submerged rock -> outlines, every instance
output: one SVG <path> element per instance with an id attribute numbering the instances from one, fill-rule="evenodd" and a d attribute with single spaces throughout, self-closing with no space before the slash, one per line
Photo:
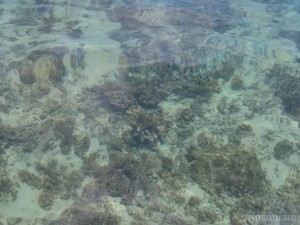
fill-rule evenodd
<path id="1" fill-rule="evenodd" d="M 36 76 L 38 81 L 49 80 L 54 82 L 58 82 L 62 79 L 66 72 L 66 70 L 63 64 L 61 59 L 52 55 L 42 55 L 37 61 L 35 64 L 33 72 L 37 75 Z"/>
<path id="2" fill-rule="evenodd" d="M 33 71 L 33 65 L 34 65 L 33 61 L 25 59 L 26 60 L 23 60 L 21 64 L 19 69 L 18 69 L 20 77 L 20 81 L 25 84 L 33 84 L 36 80 L 36 76 Z"/>
<path id="3" fill-rule="evenodd" d="M 25 84 L 32 84 L 37 81 L 40 83 L 46 81 L 57 82 L 61 81 L 66 72 L 65 66 L 62 61 L 62 54 L 55 54 L 50 51 L 57 51 L 54 49 L 50 50 L 44 51 L 37 51 L 33 52 L 24 59 L 18 62 L 14 62 L 10 64 L 10 69 L 17 69 L 20 77 L 20 81 Z"/>

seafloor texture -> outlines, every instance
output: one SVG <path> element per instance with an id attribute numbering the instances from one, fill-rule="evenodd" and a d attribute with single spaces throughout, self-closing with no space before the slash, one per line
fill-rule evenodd
<path id="1" fill-rule="evenodd" d="M 292 0 L 169 0 L 165 1 L 111 0 L 37 0 L 33 1 L 1 0 L 0 8 L 0 225 L 7 225 L 137 225 L 258 224 L 253 221 L 245 221 L 245 215 L 298 215 L 300 211 L 300 30 L 300 4 Z M 292 217 L 283 224 L 298 224 Z M 264 221 L 259 224 L 279 224 Z"/>

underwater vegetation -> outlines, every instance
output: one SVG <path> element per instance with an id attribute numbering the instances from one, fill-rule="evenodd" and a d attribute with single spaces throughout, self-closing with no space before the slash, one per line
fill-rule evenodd
<path id="1" fill-rule="evenodd" d="M 110 150 L 132 149 L 145 148 L 152 150 L 156 149 L 158 145 L 163 143 L 167 131 L 172 125 L 168 118 L 164 117 L 162 110 L 159 104 L 166 100 L 173 95 L 177 101 L 189 98 L 198 98 L 198 104 L 208 101 L 213 94 L 219 90 L 219 84 L 217 79 L 211 78 L 206 74 L 186 78 L 179 75 L 176 76 L 171 70 L 163 70 L 163 73 L 155 73 L 145 76 L 136 69 L 136 73 L 129 75 L 123 75 L 121 79 L 105 81 L 99 85 L 95 85 L 84 90 L 80 102 L 80 109 L 88 118 L 93 119 L 104 110 L 111 113 L 109 119 L 111 123 L 115 124 L 113 129 L 110 129 L 104 133 L 104 137 L 107 135 L 106 142 Z"/>
<path id="2" fill-rule="evenodd" d="M 288 161 L 289 157 L 294 153 L 296 152 L 296 147 L 294 143 L 285 139 L 283 140 L 278 142 L 274 147 L 273 155 L 277 160 Z"/>
<path id="3" fill-rule="evenodd" d="M 3 152 L 4 154 L 5 149 L 6 149 L 16 141 L 14 137 L 16 136 L 16 133 L 14 129 L 8 126 L 2 125 L 0 119 L 0 156 Z"/>
<path id="4" fill-rule="evenodd" d="M 65 209 L 59 217 L 45 220 L 45 224 L 117 224 L 127 223 L 132 225 L 141 224 L 184 224 L 188 225 L 217 223 L 227 217 L 237 225 L 244 214 L 278 212 L 294 212 L 297 202 L 289 205 L 287 199 L 296 198 L 291 192 L 295 192 L 299 184 L 296 177 L 290 177 L 290 186 L 284 189 L 273 191 L 259 160 L 254 150 L 244 145 L 242 139 L 254 135 L 252 127 L 242 122 L 231 125 L 230 131 L 226 131 L 228 143 L 224 144 L 202 132 L 197 134 L 199 120 L 204 120 L 205 105 L 209 104 L 213 96 L 221 91 L 221 83 L 228 82 L 232 90 L 239 91 L 245 88 L 242 77 L 234 74 L 237 61 L 229 62 L 223 61 L 215 65 L 210 69 L 203 67 L 197 71 L 190 68 L 181 68 L 173 64 L 150 64 L 138 67 L 129 67 L 112 79 L 106 79 L 96 84 L 84 87 L 72 101 L 68 101 L 67 91 L 63 87 L 65 70 L 61 60 L 66 50 L 58 51 L 54 49 L 32 53 L 23 60 L 10 64 L 11 69 L 18 69 L 20 77 L 19 96 L 25 99 L 23 103 L 15 97 L 5 87 L 1 88 L 8 105 L 7 110 L 11 110 L 10 102 L 14 101 L 23 107 L 26 102 L 30 107 L 23 109 L 27 113 L 36 115 L 38 119 L 30 122 L 24 120 L 18 127 L 10 127 L 0 123 L 0 158 L 7 154 L 10 147 L 17 148 L 23 155 L 36 157 L 34 163 L 19 170 L 16 181 L 5 175 L 6 164 L 1 162 L 1 171 L 0 188 L 4 190 L 1 196 L 1 201 L 17 198 L 18 186 L 22 183 L 39 192 L 36 204 L 45 211 L 53 210 L 57 200 L 74 200 L 73 204 Z M 296 151 L 296 144 L 283 139 L 274 146 L 273 155 L 276 159 L 287 162 L 287 158 Z M 225 117 L 240 111 L 239 106 L 222 99 L 216 106 L 216 112 Z M 163 104 L 168 101 L 176 103 L 189 102 L 171 117 L 166 113 Z M 81 50 L 76 50 L 71 57 L 72 69 L 84 69 L 80 66 L 84 59 Z M 56 159 L 56 154 L 66 158 L 75 155 L 78 164 L 65 164 Z M 205 194 L 186 193 L 187 182 L 197 185 Z M 170 143 L 170 154 L 166 156 L 160 148 Z M 44 154 L 54 154 L 52 159 L 43 159 Z M 100 147 L 94 147 L 93 142 L 96 138 Z M 40 83 L 49 88 L 44 93 Z M 57 55 L 58 62 L 51 59 Z M 82 112 L 81 119 L 76 116 Z M 192 140 L 196 133 L 196 142 Z M 205 204 L 207 198 L 210 205 Z"/>
<path id="5" fill-rule="evenodd" d="M 267 75 L 268 78 L 271 85 L 274 89 L 275 91 L 275 95 L 279 97 L 282 101 L 282 104 L 286 112 L 298 121 L 300 121 L 300 78 L 293 75 L 298 72 L 293 70 L 292 70 L 285 66 L 274 64 L 274 65 Z"/>
<path id="6" fill-rule="evenodd" d="M 231 85 L 230 87 L 234 90 L 240 90 L 244 88 L 244 82 L 241 76 L 237 75 L 233 77 L 231 81 Z"/>
<path id="7" fill-rule="evenodd" d="M 110 163 L 108 166 L 99 168 L 92 171 L 93 175 L 97 180 L 98 186 L 104 187 L 108 195 L 115 197 L 122 197 L 124 201 L 130 201 L 130 198 L 135 195 L 138 191 L 143 191 L 147 196 L 147 193 L 151 193 L 151 177 L 161 169 L 158 163 L 162 164 L 159 160 L 153 157 L 149 154 L 144 153 L 135 156 L 130 154 L 125 154 L 115 153 L 110 156 Z"/>
<path id="8" fill-rule="evenodd" d="M 132 0 L 123 0 L 116 8 L 111 0 L 91 0 L 88 9 L 106 11 L 108 20 L 121 23 L 121 29 L 110 32 L 109 36 L 120 43 L 121 53 L 116 70 L 102 77 L 100 81 L 88 84 L 90 76 L 94 76 L 85 65 L 90 49 L 89 44 L 71 49 L 60 46 L 30 53 L 21 59 L 22 54 L 26 55 L 27 45 L 13 45 L 12 50 L 20 60 L 6 65 L 0 65 L 0 75 L 6 76 L 8 71 L 19 76 L 16 82 L 9 77 L 7 85 L 0 82 L 0 114 L 23 113 L 13 126 L 0 123 L 0 201 L 4 203 L 18 198 L 19 186 L 27 186 L 37 193 L 36 203 L 38 210 L 49 216 L 33 222 L 48 225 L 84 225 L 91 224 L 116 225 L 221 224 L 226 220 L 235 225 L 243 225 L 243 215 L 296 214 L 299 210 L 299 175 L 291 173 L 286 179 L 286 184 L 278 188 L 273 188 L 263 166 L 262 157 L 272 157 L 288 166 L 291 155 L 298 154 L 299 143 L 281 138 L 271 143 L 264 143 L 257 149 L 250 147 L 252 141 L 260 140 L 255 133 L 257 126 L 248 125 L 266 111 L 251 93 L 260 91 L 254 85 L 249 88 L 248 81 L 252 79 L 252 74 L 243 73 L 241 67 L 252 57 L 231 53 L 231 47 L 223 51 L 222 47 L 232 41 L 232 46 L 239 46 L 240 41 L 222 34 L 241 25 L 243 17 L 236 18 L 229 1 L 176 1 L 168 7 L 157 9 L 143 7 L 145 3 Z M 15 25 L 30 25 L 33 32 L 49 33 L 62 30 L 69 40 L 84 43 L 84 29 L 79 18 L 63 20 L 54 16 L 56 4 L 41 0 L 36 0 L 37 8 L 27 8 L 22 11 L 15 9 L 17 13 L 24 13 L 9 22 Z M 299 120 L 299 80 L 295 72 L 281 65 L 275 65 L 266 75 L 277 100 L 281 99 L 284 112 Z M 298 42 L 299 33 L 291 30 L 278 30 L 278 36 Z M 273 5 L 279 1 L 256 1 L 269 4 L 265 5 L 265 12 L 280 13 L 285 9 Z M 14 168 L 16 173 L 11 176 L 10 166 L 13 155 L 27 160 L 21 160 L 21 168 Z M 70 14 L 74 13 L 75 5 L 81 1 L 63 1 L 60 6 L 67 6 Z M 8 218 L 7 224 L 17 224 L 23 222 L 20 218 Z M 52 215 L 58 205 L 65 208 L 60 215 Z M 85 12 L 84 20 L 93 20 L 92 16 Z M 15 42 L 18 38 L 8 37 L 8 41 Z M 265 147 L 271 150 L 263 156 Z M 34 46 L 40 43 L 33 41 L 29 45 Z M 244 90 L 249 99 L 244 98 Z"/>
<path id="9" fill-rule="evenodd" d="M 231 223 L 235 225 L 243 224 L 243 215 L 261 214 L 265 215 L 274 214 L 296 213 L 299 208 L 299 197 L 296 190 L 298 186 L 299 175 L 290 175 L 287 186 L 284 186 L 279 189 L 272 189 L 271 185 L 267 178 L 266 174 L 263 170 L 259 159 L 254 150 L 246 146 L 239 146 L 225 145 L 218 142 L 204 132 L 198 134 L 196 142 L 192 142 L 187 146 L 185 157 L 187 161 L 187 174 L 202 188 L 213 196 L 217 195 L 219 200 L 224 201 L 218 208 L 225 202 L 230 205 L 229 215 Z M 293 144 L 284 140 L 274 146 L 274 153 L 291 147 L 295 148 Z M 218 217 L 211 217 L 204 221 L 214 222 L 218 221 Z M 234 202 L 229 203 L 230 197 L 234 197 Z M 200 208 L 197 204 L 192 207 Z M 285 157 L 286 153 L 281 155 Z"/>
<path id="10" fill-rule="evenodd" d="M 1 152 L 0 154 L 0 202 L 7 202 L 13 200 L 13 201 L 17 198 L 19 183 L 10 178 L 7 170 L 6 169 L 7 163 L 4 158 L 3 159 Z"/>
<path id="11" fill-rule="evenodd" d="M 33 173 L 26 170 L 22 170 L 19 172 L 20 182 L 25 183 L 33 188 L 41 191 L 39 195 L 38 202 L 39 206 L 44 209 L 49 210 L 53 203 L 54 199 L 58 198 L 64 199 L 68 199 L 73 198 L 78 196 L 77 190 L 81 187 L 81 183 L 84 178 L 82 173 L 78 170 L 74 170 L 70 172 L 65 171 L 67 168 L 62 165 L 59 165 L 57 161 L 53 159 L 46 163 L 36 162 L 35 168 L 37 172 Z"/>
<path id="12" fill-rule="evenodd" d="M 56 139 L 60 139 L 61 143 L 61 145 L 69 145 L 73 143 L 74 139 L 73 134 L 75 125 L 75 121 L 74 118 L 70 117 L 58 117 L 60 118 L 56 118 L 52 121 L 50 122 L 53 124 L 52 127 Z"/>
<path id="13" fill-rule="evenodd" d="M 225 191 L 236 197 L 243 196 L 247 194 L 253 194 L 261 192 L 264 187 L 265 178 L 263 173 L 259 167 L 259 163 L 257 158 L 253 154 L 246 152 L 240 152 L 238 153 L 229 155 L 225 155 L 220 153 L 205 153 L 194 155 L 195 160 L 191 161 L 190 171 L 192 175 L 193 180 L 197 183 L 203 188 L 208 191 L 223 192 Z"/>
<path id="14" fill-rule="evenodd" d="M 199 134 L 198 139 L 203 150 L 199 151 L 198 147 L 191 146 L 187 151 L 186 157 L 189 164 L 189 172 L 193 180 L 197 183 L 204 189 L 209 192 L 213 192 L 220 193 L 225 192 L 236 197 L 241 197 L 249 195 L 259 194 L 267 189 L 267 183 L 264 172 L 262 171 L 260 163 L 254 152 L 241 150 L 233 146 L 219 146 L 213 143 L 213 141 L 208 139 L 204 134 Z M 204 142 L 206 144 L 202 146 Z"/>

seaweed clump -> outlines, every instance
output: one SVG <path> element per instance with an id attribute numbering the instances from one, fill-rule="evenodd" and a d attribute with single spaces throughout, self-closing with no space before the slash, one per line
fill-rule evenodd
<path id="1" fill-rule="evenodd" d="M 234 90 L 240 90 L 244 88 L 244 82 L 241 76 L 239 75 L 238 77 L 237 75 L 233 77 L 231 83 L 231 88 Z"/>
<path id="2" fill-rule="evenodd" d="M 114 225 L 125 224 L 120 222 L 124 219 L 122 212 L 118 211 L 122 207 L 111 198 L 104 196 L 99 196 L 97 188 L 93 183 L 89 183 L 89 184 L 85 186 L 82 196 L 69 208 L 62 212 L 58 219 L 47 221 L 45 220 L 43 224 L 57 224 L 88 225 L 86 224 L 93 225 L 99 224 L 104 225 Z"/>
<path id="3" fill-rule="evenodd" d="M 85 209 L 87 204 L 99 204 L 103 199 L 116 198 L 121 199 L 121 204 L 128 207 L 128 213 L 134 219 L 141 222 L 145 222 L 152 218 L 152 215 L 145 214 L 144 216 L 133 211 L 140 209 L 165 217 L 160 220 L 173 224 L 176 221 L 180 221 L 184 224 L 193 224 L 191 223 L 185 223 L 185 219 L 175 214 L 173 216 L 170 209 L 167 208 L 167 203 L 160 202 L 161 189 L 165 184 L 159 184 L 160 178 L 164 178 L 163 181 L 166 185 L 165 187 L 172 188 L 173 191 L 178 190 L 178 183 L 180 183 L 183 178 L 182 172 L 179 168 L 175 168 L 176 166 L 171 158 L 160 156 L 151 152 L 140 152 L 135 154 L 122 152 L 112 152 L 110 156 L 109 164 L 105 166 L 96 165 L 90 166 L 91 159 L 84 162 L 84 168 L 90 168 L 86 171 L 96 179 L 92 184 L 85 187 L 79 203 L 82 202 L 85 204 Z M 172 200 L 177 200 L 180 198 L 172 197 Z M 174 182 L 174 176 L 178 177 Z"/>
<path id="4" fill-rule="evenodd" d="M 219 81 L 210 77 L 210 73 L 198 74 L 194 76 L 187 72 L 186 74 L 176 73 L 175 68 L 171 67 L 161 68 L 157 70 L 161 73 L 151 73 L 146 68 L 156 65 L 148 65 L 143 68 L 135 68 L 134 73 L 124 74 L 120 79 L 105 81 L 99 85 L 95 85 L 84 90 L 79 103 L 79 110 L 83 111 L 87 118 L 94 118 L 104 114 L 103 111 L 111 113 L 108 119 L 109 125 L 105 124 L 102 130 L 104 142 L 108 144 L 109 150 L 135 150 L 140 149 L 156 150 L 159 145 L 164 143 L 168 130 L 172 125 L 169 119 L 165 116 L 160 103 L 162 103 L 170 97 L 176 101 L 180 101 L 184 99 L 197 99 L 197 104 L 200 105 L 209 100 L 212 95 L 219 90 Z M 188 119 L 191 124 L 195 115 L 192 113 Z M 184 127 L 184 121 L 180 124 Z M 223 67 L 216 72 L 220 72 Z M 186 125 L 183 129 L 187 129 Z"/>
<path id="5" fill-rule="evenodd" d="M 132 147 L 145 147 L 151 149 L 155 148 L 158 144 L 163 142 L 163 138 L 169 125 L 167 120 L 165 120 L 163 116 L 158 113 L 153 113 L 142 110 L 132 114 L 128 117 L 129 124 L 131 129 L 127 131 L 123 132 L 122 138 L 126 144 Z"/>
<path id="6" fill-rule="evenodd" d="M 42 187 L 42 179 L 33 173 L 30 172 L 26 170 L 23 170 L 19 171 L 20 182 L 25 183 L 30 186 L 34 188 L 39 189 Z"/>
<path id="7" fill-rule="evenodd" d="M 198 147 L 191 146 L 188 150 L 186 157 L 189 163 L 189 172 L 192 179 L 208 192 L 227 193 L 232 196 L 237 197 L 258 194 L 264 192 L 267 184 L 264 172 L 262 171 L 260 163 L 254 152 L 242 150 L 238 151 L 232 146 L 222 146 L 220 147 L 214 144 L 212 140 L 203 140 Z"/>
<path id="8" fill-rule="evenodd" d="M 127 110 L 133 103 L 133 98 L 127 86 L 119 82 L 107 81 L 100 85 L 96 85 L 90 88 L 89 88 L 85 91 L 87 95 L 91 95 L 90 96 L 89 98 L 97 104 L 93 107 L 97 107 L 101 106 L 110 111 L 117 112 L 123 112 Z"/>
<path id="9" fill-rule="evenodd" d="M 109 121 L 118 124 L 118 130 L 110 130 L 104 134 L 104 140 L 108 147 L 112 151 L 118 151 L 122 150 L 133 151 L 140 151 L 144 149 L 156 151 L 158 146 L 163 143 L 168 129 L 171 125 L 170 121 L 164 117 L 161 111 L 153 111 L 145 110 L 139 107 L 133 107 L 124 115 L 112 115 Z"/>
<path id="10" fill-rule="evenodd" d="M 75 135 L 75 140 L 74 153 L 78 156 L 82 158 L 88 150 L 90 145 L 90 139 L 88 135 L 80 133 L 80 134 Z"/>
<path id="11" fill-rule="evenodd" d="M 69 199 L 77 196 L 77 189 L 81 187 L 81 183 L 83 179 L 81 172 L 76 170 L 69 172 L 66 171 L 66 167 L 59 165 L 56 160 L 51 160 L 44 164 L 40 163 L 36 163 L 35 167 L 39 173 L 39 177 L 26 176 L 30 178 L 23 181 L 31 185 L 33 181 L 40 181 L 38 182 L 39 186 L 35 186 L 41 190 L 39 198 L 39 204 L 41 208 L 48 209 L 51 207 L 55 198 L 59 197 L 63 199 Z M 29 174 L 28 172 L 24 171 L 20 174 Z M 76 179 L 73 178 L 76 177 Z"/>
<path id="12" fill-rule="evenodd" d="M 218 192 L 227 192 L 235 197 L 239 197 L 248 194 L 252 194 L 263 191 L 263 187 L 264 175 L 262 171 L 260 171 L 259 165 L 256 156 L 250 153 L 246 152 L 239 153 L 225 156 L 217 153 L 205 153 L 199 154 L 195 157 L 195 161 L 191 164 L 190 169 L 191 175 L 194 181 L 208 191 L 213 189 Z"/>
<path id="13" fill-rule="evenodd" d="M 108 195 L 114 197 L 121 197 L 125 204 L 131 203 L 130 202 L 138 191 L 142 191 L 146 194 L 147 193 L 151 193 L 151 176 L 155 173 L 161 170 L 160 164 L 160 160 L 155 159 L 148 154 L 144 153 L 139 154 L 136 156 L 129 154 L 116 153 L 110 155 L 110 162 L 108 166 L 95 168 L 92 172 L 93 177 L 97 179 L 98 187 L 102 187 L 99 191 L 105 192 Z"/>
<path id="14" fill-rule="evenodd" d="M 170 95 L 175 95 L 177 99 L 192 98 L 201 97 L 206 100 L 210 98 L 215 91 L 216 93 L 219 89 L 219 84 L 215 77 L 211 77 L 210 72 L 200 73 L 193 75 L 190 73 L 186 73 L 175 71 L 168 70 L 163 72 L 155 74 L 151 73 L 153 71 L 146 71 L 144 75 L 147 75 L 146 79 L 141 77 L 137 74 L 130 76 L 129 75 L 125 76 L 125 82 L 128 82 L 128 84 L 133 93 L 133 95 L 140 106 L 146 109 L 155 109 L 159 103 L 167 99 Z"/>
<path id="15" fill-rule="evenodd" d="M 17 188 L 19 187 L 18 183 L 14 182 L 8 175 L 8 173 L 6 170 L 7 162 L 0 156 L 0 202 L 5 202 L 9 200 L 10 199 L 15 200 L 17 197 Z"/>
<path id="16" fill-rule="evenodd" d="M 159 104 L 171 96 L 175 96 L 177 100 L 188 98 L 201 98 L 202 102 L 206 101 L 211 97 L 213 93 L 219 91 L 219 83 L 215 78 L 211 78 L 209 74 L 199 74 L 196 76 L 184 75 L 177 73 L 169 68 L 162 72 L 160 68 L 161 73 L 156 73 L 140 68 L 135 70 L 134 74 L 124 74 L 122 79 L 114 81 L 106 81 L 103 83 L 84 90 L 84 97 L 82 97 L 82 106 L 79 108 L 89 117 L 94 117 L 99 112 L 99 108 L 103 108 L 111 112 L 126 114 L 129 111 L 135 111 L 141 108 L 146 111 L 157 111 Z M 218 69 L 216 73 L 220 72 Z"/>
<path id="17" fill-rule="evenodd" d="M 67 117 L 59 117 L 54 119 L 53 122 L 53 128 L 54 135 L 56 138 L 56 139 L 60 140 L 60 147 L 63 149 L 67 147 L 70 147 L 74 139 L 74 135 L 73 134 L 75 127 L 76 123 L 74 118 L 66 116 Z"/>
<path id="18" fill-rule="evenodd" d="M 14 200 L 17 198 L 17 189 L 18 185 L 11 180 L 5 173 L 1 173 L 4 171 L 0 171 L 1 172 L 0 181 L 0 202 L 3 201 L 7 201 L 10 197 L 13 201 Z"/>
<path id="19" fill-rule="evenodd" d="M 294 117 L 299 121 L 300 121 L 300 78 L 294 76 L 290 74 L 293 73 L 297 73 L 297 71 L 293 71 L 287 67 L 276 64 L 272 67 L 272 68 L 268 74 L 269 79 L 271 80 L 271 84 L 275 89 L 275 95 L 281 98 L 284 109 L 287 113 Z"/>
<path id="20" fill-rule="evenodd" d="M 16 137 L 16 133 L 15 129 L 12 128 L 8 126 L 2 125 L 0 120 L 0 155 L 5 152 L 6 149 L 11 145 L 18 141 L 18 138 L 14 138 Z"/>
<path id="21" fill-rule="evenodd" d="M 273 156 L 278 160 L 288 161 L 289 157 L 295 152 L 295 147 L 293 143 L 285 139 L 283 140 L 278 142 L 274 147 Z"/>
<path id="22" fill-rule="evenodd" d="M 245 220 L 245 215 L 295 215 L 299 212 L 300 192 L 300 181 L 298 174 L 288 176 L 286 180 L 286 184 L 278 189 L 274 190 L 270 190 L 262 195 L 254 196 L 246 196 L 238 199 L 235 203 L 230 212 L 230 220 L 233 225 L 237 225 L 247 223 L 252 223 L 251 218 L 249 220 Z M 288 224 L 292 224 L 297 217 L 290 217 L 290 220 L 284 222 Z"/>

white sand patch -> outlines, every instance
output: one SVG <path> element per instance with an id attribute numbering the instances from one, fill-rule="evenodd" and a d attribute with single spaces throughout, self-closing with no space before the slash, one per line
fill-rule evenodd
<path id="1" fill-rule="evenodd" d="M 189 183 L 191 182 L 187 183 L 187 187 L 185 191 L 185 196 L 186 194 L 187 199 L 191 197 L 198 197 L 201 201 L 204 200 L 205 196 L 205 192 L 200 188 L 199 187 L 197 184 L 193 183 Z"/>
<path id="2" fill-rule="evenodd" d="M 20 113 L 21 113 L 19 109 L 15 109 L 17 110 L 13 110 L 8 114 L 7 114 L 0 112 L 0 119 L 1 123 L 5 126 L 16 127 L 18 127 L 18 125 L 21 121 Z"/>
<path id="3" fill-rule="evenodd" d="M 158 106 L 162 108 L 164 115 L 167 119 L 168 117 L 171 118 L 176 116 L 176 115 L 180 110 L 187 109 L 192 101 L 193 100 L 185 100 L 178 102 L 164 101 L 160 102 Z"/>
<path id="4" fill-rule="evenodd" d="M 70 207 L 73 201 L 69 200 L 65 200 L 55 199 L 53 206 L 50 210 L 45 211 L 38 206 L 38 199 L 40 191 L 36 190 L 32 189 L 32 188 L 25 184 L 21 184 L 18 194 L 17 199 L 13 202 L 3 203 L 5 202 L 0 202 L 0 216 L 3 222 L 10 218 L 22 217 L 27 221 L 45 218 L 54 219 L 60 215 L 64 210 Z"/>
<path id="5" fill-rule="evenodd" d="M 104 145 L 100 145 L 99 140 L 96 138 L 92 138 L 91 141 L 90 146 L 86 154 L 87 155 L 97 152 L 99 154 L 99 158 L 97 158 L 97 164 L 101 166 L 107 166 L 109 163 L 109 154 L 107 148 L 108 147 Z"/>
<path id="6" fill-rule="evenodd" d="M 86 68 L 84 72 L 87 78 L 88 77 L 89 78 L 87 82 L 89 84 L 94 84 L 98 82 L 105 77 L 109 76 L 110 73 L 115 71 L 116 73 L 118 70 L 118 59 L 119 54 L 106 52 L 100 49 L 88 49 L 85 59 L 85 62 Z"/>
<path id="7" fill-rule="evenodd" d="M 181 150 L 177 148 L 168 144 L 163 144 L 159 146 L 159 150 L 162 155 L 166 157 L 170 157 L 174 159 L 180 151 Z"/>
<path id="8" fill-rule="evenodd" d="M 267 178 L 271 183 L 271 184 L 274 188 L 278 188 L 283 185 L 285 184 L 285 180 L 289 174 L 290 172 L 290 168 L 284 163 L 280 161 L 278 161 L 273 158 L 271 159 L 262 161 L 262 167 L 265 172 L 266 170 Z"/>

